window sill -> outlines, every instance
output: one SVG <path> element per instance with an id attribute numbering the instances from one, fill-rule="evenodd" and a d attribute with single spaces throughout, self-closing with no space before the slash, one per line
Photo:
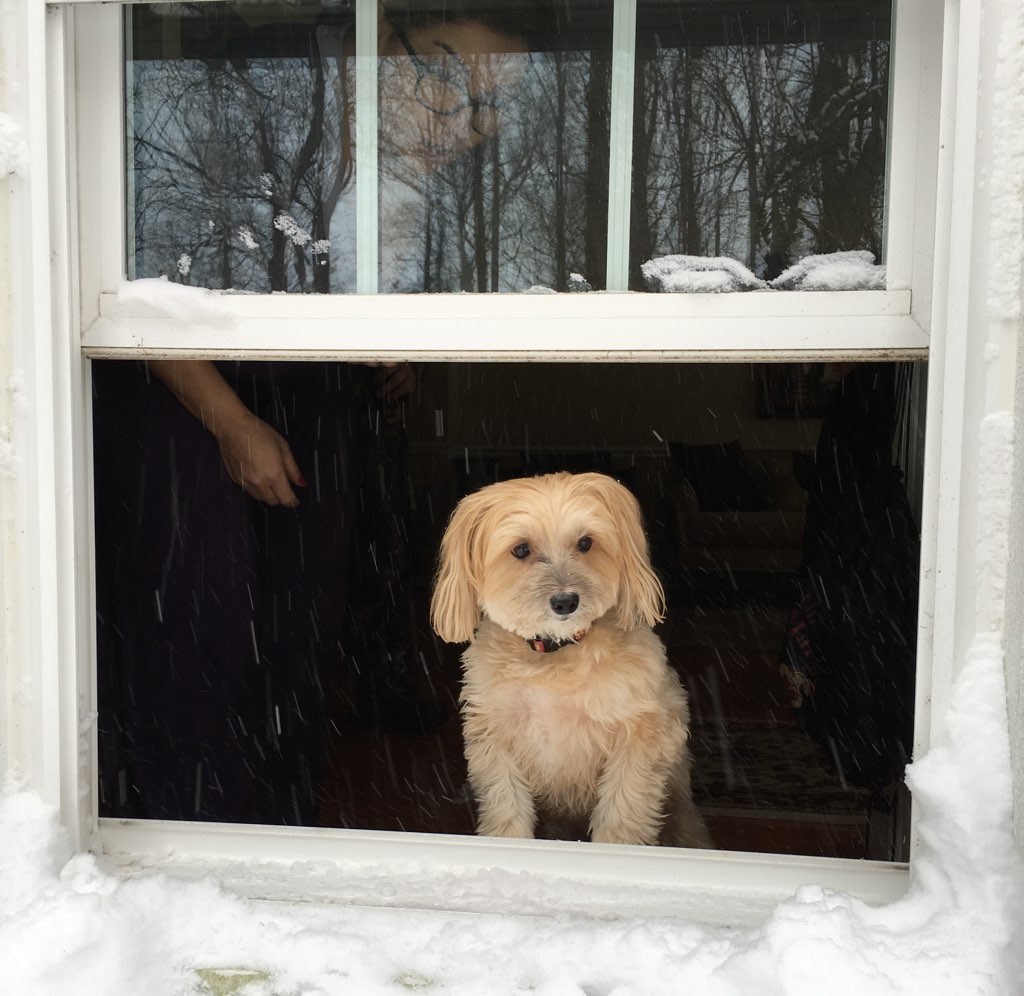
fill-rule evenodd
<path id="1" fill-rule="evenodd" d="M 775 905 L 803 885 L 814 884 L 856 895 L 873 905 L 893 902 L 905 894 L 910 876 L 907 864 L 734 852 L 704 851 L 364 831 L 101 820 L 94 848 L 107 868 L 125 875 L 156 870 L 181 878 L 215 877 L 229 889 L 248 898 L 277 901 L 335 903 L 358 906 L 436 910 L 466 913 L 512 913 L 535 916 L 561 914 L 616 918 L 665 916 L 721 925 L 752 925 L 762 922 Z"/>

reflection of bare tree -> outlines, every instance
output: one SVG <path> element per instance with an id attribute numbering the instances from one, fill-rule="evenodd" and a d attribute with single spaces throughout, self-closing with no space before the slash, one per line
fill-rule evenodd
<path id="1" fill-rule="evenodd" d="M 867 247 L 880 256 L 888 45 L 880 27 L 877 38 L 789 40 L 761 44 L 757 33 L 695 42 L 678 26 L 658 44 L 638 50 L 635 86 L 630 286 L 640 286 L 639 263 L 660 254 L 731 255 L 768 277 L 806 253 Z M 347 271 L 354 245 L 354 221 L 341 196 L 352 175 L 347 135 L 353 112 L 339 65 L 339 38 L 311 33 L 307 55 L 140 61 L 133 64 L 134 196 L 137 274 L 178 273 L 178 259 L 191 257 L 179 278 L 212 287 L 302 291 L 353 290 Z M 523 290 L 537 283 L 564 291 L 574 271 L 603 287 L 607 237 L 610 57 L 607 38 L 595 37 L 521 57 L 521 70 L 495 94 L 505 120 L 500 134 L 432 173 L 390 148 L 381 132 L 381 288 L 396 291 Z"/>
<path id="2" fill-rule="evenodd" d="M 634 270 L 646 257 L 674 252 L 702 255 L 729 254 L 770 277 L 803 254 L 865 247 L 880 255 L 887 55 L 887 41 L 823 42 L 797 44 L 726 44 L 659 49 L 639 61 L 635 116 L 632 257 Z"/>
<path id="3" fill-rule="evenodd" d="M 344 90 L 334 73 L 330 79 L 320 56 L 311 50 L 308 58 L 139 61 L 133 65 L 134 163 L 137 274 L 174 273 L 174 263 L 184 251 L 191 257 L 191 269 L 181 277 L 206 286 L 258 290 L 330 290 L 330 221 L 347 178 L 343 153 L 345 133 L 339 106 Z"/>
<path id="4" fill-rule="evenodd" d="M 591 198 L 590 161 L 607 161 L 607 140 L 595 157 L 588 148 L 587 91 L 591 84 L 587 53 L 559 52 L 525 57 L 522 77 L 496 96 L 503 108 L 504 126 L 498 136 L 428 177 L 411 170 L 403 158 L 382 156 L 381 172 L 403 190 L 382 202 L 382 231 L 401 231 L 395 220 L 399 214 L 406 218 L 410 199 L 421 206 L 417 249 L 403 256 L 391 247 L 387 262 L 392 271 L 385 285 L 399 289 L 483 291 L 524 289 L 537 283 L 564 290 L 571 270 L 585 272 L 586 240 L 596 213 L 598 225 L 605 226 L 604 197 Z"/>

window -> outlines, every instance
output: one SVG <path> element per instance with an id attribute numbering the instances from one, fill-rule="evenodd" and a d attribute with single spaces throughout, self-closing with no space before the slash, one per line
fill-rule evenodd
<path id="1" fill-rule="evenodd" d="M 252 411 L 282 432 L 308 480 L 297 510 L 268 507 L 245 497 L 227 478 L 215 442 L 159 381 L 135 363 L 99 361 L 94 365 L 99 651 L 101 814 L 121 818 L 196 819 L 442 833 L 474 832 L 458 712 L 461 647 L 444 644 L 429 630 L 428 607 L 436 553 L 447 515 L 463 495 L 496 480 L 561 470 L 606 472 L 631 487 L 644 509 L 655 562 L 668 592 L 667 620 L 658 630 L 690 694 L 694 794 L 717 848 L 895 861 L 907 859 L 909 812 L 900 777 L 912 744 L 920 499 L 905 487 L 920 470 L 919 372 L 906 364 L 553 365 L 440 363 L 421 366 L 414 392 L 390 409 L 376 393 L 382 368 L 322 363 L 223 363 L 224 373 Z"/>
<path id="2" fill-rule="evenodd" d="M 737 494 L 764 505 L 770 478 L 795 504 L 787 510 L 806 529 L 806 495 L 793 468 L 811 456 L 836 384 L 870 375 L 870 410 L 883 410 L 892 434 L 889 466 L 903 473 L 908 541 L 897 548 L 910 556 L 917 539 L 933 185 L 929 116 L 918 107 L 938 99 L 914 74 L 919 45 L 934 45 L 902 7 L 891 22 L 889 5 L 559 5 L 557 31 L 531 32 L 528 52 L 492 42 L 482 53 L 496 58 L 446 66 L 438 51 L 423 52 L 415 17 L 378 21 L 372 5 L 80 9 L 76 15 L 83 344 L 96 387 L 97 600 L 113 612 L 144 603 L 150 620 L 180 610 L 190 639 L 190 603 L 212 575 L 177 560 L 198 516 L 209 537 L 224 540 L 236 526 L 190 488 L 204 468 L 186 436 L 201 424 L 180 407 L 156 417 L 144 370 L 119 397 L 110 385 L 143 358 L 216 359 L 227 374 L 269 391 L 266 411 L 287 420 L 282 382 L 311 373 L 352 412 L 365 413 L 378 361 L 417 363 L 418 386 L 400 410 L 408 433 L 408 463 L 396 483 L 419 535 L 351 546 L 352 573 L 379 570 L 379 552 L 403 549 L 413 563 L 390 565 L 422 605 L 437 531 L 454 499 L 473 483 L 552 467 L 599 467 L 624 477 L 640 492 L 667 584 L 677 586 L 675 622 L 692 642 L 694 616 L 721 608 L 719 623 L 736 636 L 746 627 L 762 663 L 750 667 L 770 686 L 757 719 L 776 734 L 790 713 L 774 664 L 794 641 L 787 614 L 799 602 L 803 553 L 778 507 L 718 508 L 702 494 L 716 460 L 739 480 Z M 409 772 L 395 761 L 400 734 L 327 727 L 332 754 L 299 744 L 286 759 L 293 773 L 272 804 L 280 822 L 464 831 L 468 808 L 454 761 L 460 747 L 440 738 L 439 754 L 411 749 Z M 755 843 L 768 851 L 906 860 L 906 799 L 857 794 L 845 745 L 805 736 L 826 774 L 828 801 L 787 800 L 792 822 L 827 828 L 803 836 L 777 827 Z M 446 120 L 448 110 L 470 118 L 472 140 L 452 161 L 437 147 L 419 151 L 442 161 L 414 171 L 389 142 L 388 102 L 402 82 L 417 107 Z M 763 770 L 714 727 L 719 662 L 688 676 L 695 706 L 711 710 L 697 747 L 720 761 L 721 783 L 699 788 L 721 811 L 743 808 L 721 787 L 731 780 L 753 799 Z M 167 546 L 146 552 L 166 587 L 128 584 L 105 557 L 138 564 L 143 492 L 155 477 L 119 491 L 117 474 L 149 460 L 168 476 L 168 505 L 193 517 L 161 520 Z M 131 687 L 108 648 L 126 636 L 121 625 L 101 614 L 98 701 L 161 703 L 142 718 L 171 754 L 189 742 L 161 689 Z M 449 680 L 457 666 L 425 631 L 421 614 L 410 619 L 416 699 L 452 710 Z M 132 778 L 112 755 L 138 732 L 116 723 L 101 727 L 98 812 L 139 816 L 132 812 Z M 160 817 L 204 816 L 203 805 L 238 787 L 198 759 Z M 257 721 L 283 744 L 310 714 L 297 690 L 289 701 L 266 694 Z M 228 290 L 216 299 L 133 293 L 120 285 L 124 273 Z M 288 629 L 257 632 L 253 585 L 240 573 L 233 591 L 256 660 Z M 847 275 L 793 291 L 813 268 L 798 262 L 846 250 Z M 353 696 L 351 666 L 335 685 L 322 683 L 310 650 L 303 663 L 306 691 L 323 698 Z M 355 461 L 305 464 L 307 488 L 366 473 Z M 905 750 L 915 690 L 903 684 L 893 742 Z M 715 830 L 737 850 L 755 846 L 736 813 L 709 814 L 737 826 Z M 730 524 L 767 536 L 767 547 L 743 540 L 722 554 Z M 172 685 L 182 657 L 166 640 L 155 650 Z M 124 81 L 100 56 L 126 40 Z M 142 432 L 184 419 L 158 448 Z M 229 735 L 253 734 L 248 716 L 230 716 Z M 110 148 L 125 148 L 127 169 L 111 170 Z M 363 505 L 393 470 L 380 464 Z M 680 403 L 703 397 L 716 421 Z M 913 624 L 898 627 L 906 653 L 914 643 Z M 701 634 L 701 651 L 714 655 L 713 627 Z M 355 120 L 339 122 L 337 110 L 351 99 Z M 419 788 L 432 777 L 439 786 L 430 803 Z M 820 96 L 843 80 L 842 102 Z M 311 792 L 322 767 L 330 792 Z M 215 636 L 233 640 L 238 615 Z M 104 518 L 127 508 L 128 526 Z M 116 396 L 123 409 L 112 415 L 102 407 Z M 118 140 L 127 102 L 128 142 Z M 288 556 L 313 557 L 319 550 L 289 549 Z M 684 287 L 693 293 L 630 293 Z"/>

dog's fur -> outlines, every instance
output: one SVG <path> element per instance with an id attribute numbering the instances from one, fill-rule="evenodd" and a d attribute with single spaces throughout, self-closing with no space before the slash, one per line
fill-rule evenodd
<path id="1" fill-rule="evenodd" d="M 588 833 L 594 842 L 707 846 L 706 832 L 690 797 L 687 697 L 651 627 L 664 616 L 664 593 L 650 563 L 638 502 L 626 488 L 604 474 L 558 474 L 495 483 L 465 498 L 454 511 L 444 536 L 430 615 L 435 631 L 449 643 L 472 641 L 463 656 L 463 727 L 470 782 L 478 804 L 478 833 L 493 836 L 534 837 L 539 819 L 548 836 L 576 839 Z M 527 642 L 539 637 L 573 641 L 552 652 L 538 652 Z M 551 597 L 578 596 L 578 607 L 556 613 Z"/>

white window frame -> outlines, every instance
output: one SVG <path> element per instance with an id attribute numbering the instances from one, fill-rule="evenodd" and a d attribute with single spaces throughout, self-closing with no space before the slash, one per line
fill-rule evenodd
<path id="1" fill-rule="evenodd" d="M 40 733 L 22 732 L 29 776 L 59 808 L 74 843 L 129 865 L 142 861 L 179 867 L 193 859 L 358 861 L 387 865 L 412 859 L 440 867 L 525 869 L 602 882 L 787 892 L 808 880 L 883 902 L 904 893 L 912 866 L 896 863 L 429 835 L 97 820 L 88 358 L 129 356 L 274 357 L 583 360 L 647 362 L 929 358 L 929 381 L 914 755 L 928 747 L 934 716 L 944 714 L 954 674 L 957 544 L 944 532 L 961 530 L 959 471 L 963 448 L 964 387 L 955 380 L 966 349 L 966 335 L 953 320 L 968 307 L 968 290 L 951 278 L 951 247 L 971 245 L 972 133 L 981 13 L 954 0 L 895 0 L 886 247 L 890 289 L 878 292 L 663 295 L 612 292 L 592 295 L 222 296 L 217 301 L 234 314 L 235 324 L 215 329 L 115 308 L 124 254 L 120 6 L 67 0 L 46 9 L 45 32 L 26 27 L 24 59 L 37 94 L 30 167 L 32 216 L 49 218 L 49 263 L 36 251 L 27 268 L 33 301 L 16 357 L 30 374 L 38 458 L 23 483 L 25 505 L 37 507 L 21 550 L 38 606 L 28 609 L 24 669 L 39 694 L 20 720 Z M 304 891 L 299 881 L 279 888 L 279 896 Z"/>

